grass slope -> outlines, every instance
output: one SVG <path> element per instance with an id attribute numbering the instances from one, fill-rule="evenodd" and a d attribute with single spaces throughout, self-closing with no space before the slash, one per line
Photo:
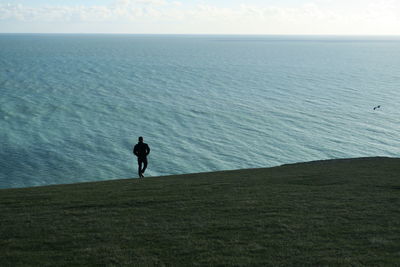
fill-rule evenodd
<path id="1" fill-rule="evenodd" d="M 400 263 L 400 159 L 384 158 L 365 158 L 361 159 L 336 160 L 287 165 L 265 169 L 255 169 L 152 178 L 124 180 L 33 188 L 0 190 L 0 266 L 36 265 L 40 266 L 103 265 L 109 266 L 130 265 L 291 265 L 295 266 L 308 265 L 396 265 Z"/>

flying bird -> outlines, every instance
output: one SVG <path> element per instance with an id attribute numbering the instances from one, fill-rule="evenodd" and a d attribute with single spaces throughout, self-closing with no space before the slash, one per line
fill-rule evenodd
<path id="1" fill-rule="evenodd" d="M 373 110 L 375 110 L 381 108 L 381 106 L 379 105 L 373 108 Z"/>

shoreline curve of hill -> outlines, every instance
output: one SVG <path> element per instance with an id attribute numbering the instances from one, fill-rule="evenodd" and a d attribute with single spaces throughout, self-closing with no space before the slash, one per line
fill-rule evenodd
<path id="1" fill-rule="evenodd" d="M 140 179 L 130 179 L 39 187 L 0 190 L 0 262 L 6 266 L 24 265 L 57 266 L 79 265 L 83 266 L 102 265 L 263 265 L 272 266 L 325 265 L 344 266 L 363 265 L 396 266 L 400 255 L 400 158 L 375 157 L 371 158 L 340 159 L 291 164 L 270 168 L 178 175 Z"/>

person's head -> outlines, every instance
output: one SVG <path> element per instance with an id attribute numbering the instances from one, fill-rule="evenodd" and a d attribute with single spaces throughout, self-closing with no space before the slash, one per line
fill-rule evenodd
<path id="1" fill-rule="evenodd" d="M 138 139 L 139 142 L 143 142 L 143 137 L 141 135 Z"/>

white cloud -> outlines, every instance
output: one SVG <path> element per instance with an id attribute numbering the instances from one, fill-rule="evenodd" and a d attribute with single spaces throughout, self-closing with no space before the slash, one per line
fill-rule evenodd
<path id="1" fill-rule="evenodd" d="M 117 6 L 124 7 L 136 5 L 142 5 L 140 4 L 147 5 L 160 6 L 164 6 L 168 4 L 168 2 L 164 0 L 117 0 L 114 5 Z"/>
<path id="2" fill-rule="evenodd" d="M 117 0 L 110 5 L 60 6 L 43 6 L 35 7 L 18 4 L 0 4 L 0 31 L 4 31 L 2 23 L 12 24 L 12 22 L 26 23 L 28 29 L 31 23 L 56 23 L 63 26 L 66 31 L 74 32 L 73 23 L 83 23 L 95 28 L 96 23 L 114 23 L 126 26 L 124 31 L 129 31 L 140 28 L 144 31 L 153 32 L 186 33 L 251 33 L 274 34 L 400 34 L 400 1 L 394 0 L 315 0 L 301 6 L 292 7 L 272 6 L 263 6 L 247 4 L 225 7 L 219 7 L 208 4 L 202 4 L 195 6 L 189 6 L 177 1 L 159 0 Z M 117 32 L 122 28 L 114 28 L 110 26 L 106 30 Z M 136 25 L 130 28 L 129 25 Z M 99 27 L 98 31 L 103 30 Z"/>

